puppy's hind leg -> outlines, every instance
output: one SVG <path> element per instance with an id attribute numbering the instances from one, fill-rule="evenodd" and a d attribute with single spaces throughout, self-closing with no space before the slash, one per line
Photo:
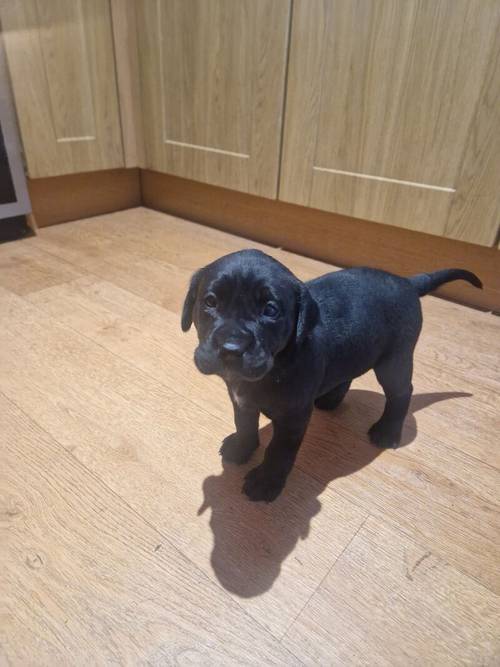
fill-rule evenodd
<path id="1" fill-rule="evenodd" d="M 315 407 L 321 410 L 334 410 L 342 401 L 350 388 L 351 382 L 350 380 L 339 385 L 325 394 L 319 397 L 315 401 Z"/>
<path id="2" fill-rule="evenodd" d="M 413 368 L 413 348 L 401 352 L 401 351 L 378 364 L 374 369 L 378 380 L 384 391 L 386 402 L 382 417 L 369 429 L 369 436 L 372 443 L 382 448 L 396 447 L 400 442 L 403 424 L 407 413 L 412 394 L 413 388 L 411 381 Z"/>

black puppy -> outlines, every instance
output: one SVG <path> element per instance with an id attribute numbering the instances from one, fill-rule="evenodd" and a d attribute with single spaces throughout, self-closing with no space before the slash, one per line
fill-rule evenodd
<path id="1" fill-rule="evenodd" d="M 182 330 L 187 331 L 194 320 L 200 342 L 194 354 L 195 364 L 203 374 L 217 374 L 225 380 L 234 409 L 236 432 L 225 439 L 220 450 L 224 461 L 244 464 L 259 445 L 258 430 L 259 413 L 266 415 L 273 422 L 273 437 L 266 451 L 263 463 L 247 474 L 243 489 L 251 500 L 272 501 L 279 495 L 291 470 L 314 407 L 330 410 L 338 406 L 347 392 L 352 380 L 373 368 L 386 396 L 384 415 L 368 430 L 371 441 L 379 447 L 394 447 L 399 443 L 412 392 L 413 351 L 421 329 L 422 317 L 419 297 L 449 281 L 463 279 L 480 288 L 482 283 L 473 273 L 458 269 L 450 269 L 404 278 L 378 270 L 359 268 L 337 271 L 305 283 L 301 282 L 282 264 L 260 251 L 244 250 L 223 257 L 194 273 L 185 301 L 182 316 Z"/>

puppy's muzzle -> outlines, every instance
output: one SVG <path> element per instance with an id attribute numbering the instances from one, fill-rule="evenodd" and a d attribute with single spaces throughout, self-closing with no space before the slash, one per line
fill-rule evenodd
<path id="1" fill-rule="evenodd" d="M 225 363 L 232 363 L 241 359 L 243 355 L 251 346 L 253 342 L 253 338 L 251 334 L 243 331 L 226 336 L 220 336 L 217 342 L 219 349 L 219 353 L 221 360 Z"/>

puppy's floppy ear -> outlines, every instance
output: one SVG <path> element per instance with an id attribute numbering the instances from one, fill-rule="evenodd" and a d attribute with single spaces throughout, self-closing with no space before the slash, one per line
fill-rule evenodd
<path id="1" fill-rule="evenodd" d="M 312 330 L 318 321 L 319 317 L 319 308 L 316 302 L 313 298 L 309 290 L 305 284 L 301 283 L 298 296 L 298 311 L 296 331 L 296 343 L 301 344 Z"/>
<path id="2" fill-rule="evenodd" d="M 184 302 L 181 320 L 181 325 L 182 331 L 187 332 L 190 328 L 192 324 L 193 314 L 193 310 L 197 296 L 198 289 L 203 270 L 201 269 L 194 273 L 191 279 L 189 288 Z"/>

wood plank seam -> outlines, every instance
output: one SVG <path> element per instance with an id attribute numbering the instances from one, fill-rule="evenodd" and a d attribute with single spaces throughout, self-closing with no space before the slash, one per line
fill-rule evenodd
<path id="1" fill-rule="evenodd" d="M 286 41 L 286 51 L 282 99 L 282 105 L 280 114 L 279 141 L 278 164 L 275 185 L 276 199 L 280 200 L 281 176 L 283 162 L 285 123 L 286 105 L 288 90 L 288 81 L 290 62 L 290 50 L 292 26 L 294 4 L 295 0 L 290 0 L 287 22 L 288 26 Z"/>
<path id="2" fill-rule="evenodd" d="M 463 576 L 472 580 L 484 589 L 496 595 L 495 591 L 469 571 L 465 569 L 455 562 L 452 564 L 448 563 L 447 554 L 436 548 L 430 549 L 430 545 L 425 543 L 425 535 L 419 534 L 419 545 L 437 554 L 441 560 L 452 567 Z M 399 521 L 389 516 L 384 516 L 370 512 L 369 516 L 376 518 L 385 523 L 393 529 L 397 530 L 402 534 L 411 539 L 415 540 L 415 533 L 401 525 Z M 345 500 L 362 510 L 368 510 L 363 504 L 358 503 L 346 492 L 338 488 L 332 489 Z M 315 476 L 311 471 L 307 470 L 307 474 L 313 479 L 322 483 L 321 478 Z M 296 463 L 298 468 L 305 472 L 300 463 Z M 364 520 L 366 524 L 369 517 Z"/>
<path id="3" fill-rule="evenodd" d="M 281 643 L 288 634 L 290 630 L 308 605 L 313 597 L 321 587 L 335 566 L 337 562 L 342 556 L 355 539 L 366 523 L 371 514 L 368 512 L 365 518 L 350 539 L 346 544 L 339 555 L 335 559 L 331 566 L 325 574 L 321 581 L 318 584 L 302 607 L 293 620 L 292 620 L 279 639 Z"/>
<path id="4" fill-rule="evenodd" d="M 154 525 L 137 511 L 125 498 L 117 493 L 100 477 L 83 463 L 68 449 L 61 444 L 57 439 L 32 417 L 17 403 L 0 390 L 0 396 L 9 404 L 24 415 L 29 422 L 34 424 L 41 431 L 60 449 L 60 454 L 70 460 L 75 468 L 85 472 L 98 486 L 122 505 L 144 525 L 157 535 L 160 544 L 164 543 L 168 545 L 171 550 L 178 555 L 180 561 L 188 563 L 200 578 L 207 582 L 209 586 L 217 587 L 228 604 L 237 606 L 241 613 L 253 624 L 257 625 L 262 633 L 270 638 L 277 639 L 273 634 L 243 607 L 217 582 L 212 579 L 181 550 L 171 540 L 161 529 Z M 286 647 L 282 649 L 291 656 L 295 657 L 292 651 Z M 150 553 L 139 547 L 145 556 L 151 557 Z"/>
<path id="5" fill-rule="evenodd" d="M 178 391 L 175 387 L 168 385 L 149 374 L 131 360 L 124 357 L 111 350 L 90 336 L 74 328 L 70 325 L 51 318 L 59 326 L 72 332 L 78 336 L 80 336 L 91 342 L 92 344 L 97 346 L 139 373 L 153 379 L 166 388 L 185 400 L 193 404 L 193 408 L 195 407 L 203 410 L 217 420 L 222 421 L 221 417 L 209 409 L 205 403 L 195 401 L 192 397 L 187 398 L 183 393 Z M 95 278 L 96 282 L 103 282 L 103 279 L 97 275 L 88 271 L 87 274 Z M 42 309 L 36 304 L 20 295 L 25 301 L 42 312 Z M 64 260 L 62 260 L 78 269 L 78 266 Z M 59 283 L 61 285 L 71 283 L 71 280 Z M 229 420 L 224 422 L 232 427 L 232 422 Z M 39 291 L 42 291 L 47 288 L 43 288 Z M 128 291 L 121 287 L 120 287 L 124 291 Z M 58 257 L 56 254 L 52 256 Z"/>
<path id="6" fill-rule="evenodd" d="M 217 582 L 210 578 L 196 563 L 171 541 L 167 534 L 163 533 L 161 529 L 153 524 L 133 507 L 124 497 L 120 495 L 90 468 L 74 455 L 72 451 L 63 446 L 52 433 L 48 432 L 45 428 L 31 417 L 17 402 L 6 396 L 4 392 L 0 389 L 0 395 L 9 403 L 25 415 L 28 420 L 36 423 L 37 427 L 41 430 L 53 441 L 60 447 L 61 451 L 70 457 L 74 465 L 82 469 L 111 495 L 119 500 L 133 514 L 142 522 L 154 531 L 158 536 L 159 541 L 167 543 L 171 549 L 175 551 L 181 559 L 189 562 L 198 575 L 204 579 L 212 585 L 216 585 L 222 592 L 229 601 L 234 602 L 234 598 Z M 246 616 L 254 623 L 258 624 L 263 632 L 267 634 L 271 634 L 269 630 L 264 626 L 254 617 L 249 614 L 247 610 L 236 602 L 243 613 Z"/>
<path id="7" fill-rule="evenodd" d="M 232 597 L 234 618 L 251 620 L 302 663 L 329 664 L 328 652 L 343 664 L 372 654 L 374 662 L 400 662 L 401 656 L 430 656 L 446 664 L 466 655 L 475 665 L 496 655 L 497 642 L 493 639 L 500 581 L 494 566 L 497 557 L 498 469 L 490 438 L 494 439 L 497 375 L 492 367 L 498 320 L 432 298 L 424 301 L 424 331 L 415 385 L 423 392 L 413 408 L 423 414 L 408 425 L 406 448 L 375 457 L 363 434 L 379 409 L 378 388 L 372 375 L 362 378 L 337 416 L 317 413 L 284 502 L 263 508 L 246 503 L 239 492 L 244 469 L 220 470 L 216 446 L 232 419 L 225 407 L 222 385 L 194 375 L 188 342 L 177 330 L 177 315 L 189 271 L 241 246 L 240 239 L 144 209 L 54 228 L 22 244 L 0 247 L 2 264 L 8 269 L 0 289 L 5 328 L 1 391 L 47 434 L 64 450 L 68 472 L 60 492 L 62 504 L 76 502 L 68 485 L 73 457 L 98 481 L 125 507 L 138 508 L 129 517 L 140 545 L 152 553 L 157 542 L 144 542 L 147 525 L 170 538 L 163 542 L 166 553 L 182 554 L 187 587 L 192 566 L 206 574 L 199 582 L 217 583 L 205 597 L 218 600 L 220 585 Z M 327 265 L 267 249 L 305 280 L 328 270 Z M 255 592 L 254 562 L 279 571 L 264 595 Z M 38 496 L 35 505 L 42 513 L 44 485 L 58 485 L 49 467 L 35 475 Z M 23 435 L 23 454 L 35 463 L 36 450 L 30 443 L 38 428 Z M 251 600 L 240 599 L 232 584 L 249 579 Z M 114 510 L 101 525 L 107 530 L 124 513 L 110 501 Z M 404 635 L 405 618 L 430 641 Z M 39 545 L 53 563 L 58 551 L 52 540 Z M 42 615 L 35 602 L 30 611 L 58 627 L 47 606 Z M 247 560 L 239 547 L 242 529 L 249 534 Z M 141 583 L 145 562 L 139 569 L 120 574 Z M 11 489 L 16 501 L 19 482 L 11 459 Z M 192 621 L 207 616 L 194 600 Z M 156 618 L 154 607 L 143 607 L 143 620 Z M 193 414 L 198 415 L 189 438 L 182 441 Z M 115 605 L 118 580 L 106 589 Z M 202 497 L 207 514 L 198 520 L 195 515 Z M 433 404 L 446 396 L 463 401 Z M 175 286 L 175 293 L 164 286 L 167 275 Z M 12 545 L 21 554 L 23 534 Z M 156 633 L 160 646 L 170 629 Z M 144 598 L 132 585 L 131 600 Z M 90 503 L 88 510 L 97 521 L 97 507 Z M 281 548 L 297 533 L 291 550 Z M 73 518 L 86 530 L 87 517 Z M 20 594 L 8 589 L 11 605 Z M 77 632 L 67 636 L 79 648 Z M 12 560 L 12 574 L 23 575 Z M 30 277 L 16 290 L 27 269 Z M 186 454 L 177 462 L 177 446 Z M 38 273 L 46 260 L 49 271 Z M 31 526 L 36 531 L 44 514 Z M 170 595 L 168 586 L 157 594 Z M 89 587 L 88 572 L 81 580 Z"/>
<path id="8" fill-rule="evenodd" d="M 67 324 L 63 324 L 59 320 L 55 320 L 51 317 L 50 319 L 57 322 L 57 326 L 70 331 L 76 335 L 84 338 L 93 344 L 104 350 L 120 361 L 140 374 L 151 378 L 152 376 L 128 359 L 105 347 L 93 338 L 81 332 Z M 326 485 L 333 491 L 343 498 L 347 502 L 354 506 L 364 513 L 369 513 L 363 522 L 363 526 L 369 515 L 375 516 L 363 503 L 359 502 L 348 493 L 341 489 L 333 485 Z M 203 410 L 218 420 L 222 421 L 220 416 L 214 413 L 205 405 L 201 402 L 194 401 L 191 397 L 187 397 L 182 392 L 178 392 L 175 388 L 156 378 L 153 378 L 157 382 L 183 399 L 188 401 L 198 408 Z M 412 538 L 414 535 L 411 531 L 406 529 L 398 520 L 391 517 L 384 517 L 384 520 L 390 525 L 397 528 L 401 532 Z M 307 477 L 323 485 L 323 480 L 309 470 L 302 466 L 299 459 L 297 466 Z M 472 573 L 462 569 L 457 563 L 453 563 L 453 567 L 462 574 L 472 579 L 477 583 L 484 587 L 486 585 L 478 579 Z M 440 446 L 446 450 L 451 449 L 448 445 L 440 439 L 433 435 L 434 441 L 438 442 Z M 497 471 L 496 467 L 492 466 L 487 462 L 477 459 L 481 464 L 486 465 L 493 470 Z M 447 562 L 446 552 L 438 551 L 440 557 L 443 561 Z M 425 535 L 420 535 L 421 540 L 426 541 Z M 41 310 L 37 305 L 26 301 L 40 310 Z M 412 493 L 412 488 L 407 486 L 408 492 Z M 475 459 L 469 455 L 463 455 L 467 458 Z M 279 639 L 281 640 L 286 635 L 286 631 Z M 96 278 L 99 282 L 101 280 L 98 275 Z M 432 548 L 427 543 L 426 548 Z M 357 531 L 358 533 L 362 526 L 360 526 Z M 230 420 L 224 423 L 230 424 Z M 124 288 L 119 288 L 125 291 Z"/>
<path id="9" fill-rule="evenodd" d="M 92 469 L 86 465 L 58 440 L 56 436 L 45 428 L 19 405 L 17 401 L 10 398 L 0 389 L 0 395 L 24 414 L 26 418 L 32 421 L 70 457 L 74 464 L 86 470 L 86 472 L 111 494 L 118 499 L 138 518 L 158 534 L 162 541 L 166 543 L 179 554 L 181 558 L 189 562 L 204 579 L 211 584 L 217 585 L 227 599 L 237 604 L 239 608 L 250 621 L 259 625 L 263 632 L 272 636 L 279 641 L 280 637 L 273 634 L 271 630 L 261 623 L 258 618 L 250 613 L 236 598 L 232 596 L 216 581 L 208 576 L 191 558 L 172 542 L 171 538 L 158 527 L 145 517 L 121 495 L 108 485 L 105 480 Z M 136 365 L 105 347 L 92 338 L 50 316 L 44 315 L 60 329 L 70 331 L 78 338 L 84 338 L 93 345 L 102 349 L 125 365 L 133 369 L 136 373 L 153 379 L 154 381 L 180 396 L 184 401 L 191 402 L 184 394 L 178 392 L 172 387 L 153 377 Z M 32 307 L 43 313 L 43 309 L 21 296 L 17 296 Z M 210 414 L 203 406 L 193 402 L 193 407 L 204 410 Z M 312 480 L 311 476 L 307 473 L 303 473 L 307 479 Z M 289 648 L 284 647 L 287 652 L 293 655 Z M 366 515 L 363 524 L 368 516 L 363 508 L 362 512 Z M 348 501 L 350 505 L 357 506 L 356 503 Z M 213 415 L 216 419 L 221 420 L 217 415 Z"/>

